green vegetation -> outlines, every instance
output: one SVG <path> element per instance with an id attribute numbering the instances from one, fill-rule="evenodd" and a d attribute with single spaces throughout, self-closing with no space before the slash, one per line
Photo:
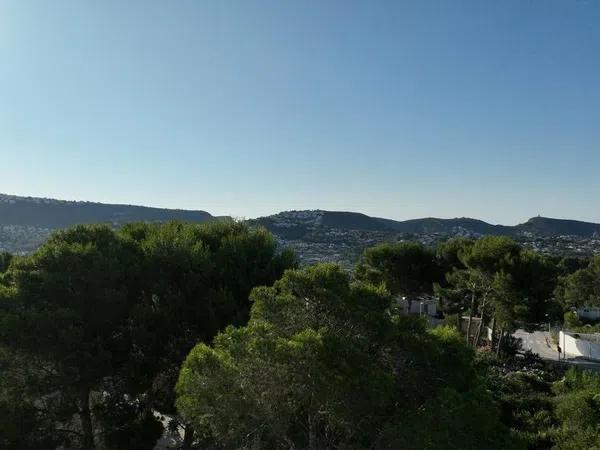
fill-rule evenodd
<path id="1" fill-rule="evenodd" d="M 73 226 L 77 224 L 93 224 L 97 223 L 122 224 L 139 221 L 156 222 L 160 221 L 177 220 L 199 223 L 211 219 L 211 215 L 204 211 L 178 210 L 129 205 L 108 204 L 93 202 L 82 202 L 30 197 L 24 197 L 0 194 L 0 226 L 9 226 L 32 227 L 48 229 L 56 229 Z"/>
<path id="2" fill-rule="evenodd" d="M 427 331 L 424 322 L 417 318 L 388 315 L 390 300 L 385 291 L 368 284 L 350 283 L 349 276 L 336 266 L 318 265 L 298 271 L 288 271 L 272 288 L 257 288 L 252 292 L 253 306 L 249 324 L 242 328 L 229 328 L 217 337 L 212 347 L 200 344 L 191 352 L 183 366 L 177 387 L 179 411 L 205 436 L 207 447 L 240 448 L 370 448 L 441 448 L 442 442 L 455 442 L 448 448 L 509 448 L 510 443 L 493 404 L 474 368 L 472 351 L 463 345 L 459 334 L 448 327 Z"/>
<path id="3" fill-rule="evenodd" d="M 565 377 L 553 386 L 556 397 L 555 402 L 555 412 L 558 424 L 556 436 L 556 449 L 600 449 L 600 375 L 572 370 L 567 373 Z"/>
<path id="4" fill-rule="evenodd" d="M 173 390 L 179 366 L 190 349 L 199 341 L 210 339 L 220 329 L 231 323 L 245 323 L 249 308 L 248 298 L 252 286 L 272 283 L 296 263 L 292 254 L 276 252 L 275 242 L 267 232 L 249 230 L 244 224 L 225 222 L 197 225 L 173 223 L 165 225 L 131 225 L 117 233 L 107 226 L 79 226 L 56 234 L 33 255 L 16 260 L 3 275 L 0 293 L 0 343 L 2 347 L 2 378 L 3 422 L 7 420 L 10 440 L 2 445 L 9 448 L 52 448 L 53 444 L 74 448 L 151 448 L 162 432 L 162 426 L 156 419 L 152 411 L 175 412 Z M 23 416 L 17 423 L 11 418 Z"/>
<path id="5" fill-rule="evenodd" d="M 478 345 L 483 326 L 489 323 L 492 329 L 492 349 L 501 350 L 502 343 L 519 325 L 526 328 L 532 324 L 544 322 L 557 315 L 557 305 L 552 299 L 557 277 L 557 269 L 549 258 L 521 248 L 511 238 L 492 236 L 475 241 L 460 238 L 450 240 L 439 247 L 438 257 L 447 270 L 445 282 L 436 288 L 436 292 L 444 301 L 444 307 L 448 313 L 468 313 L 466 340 L 473 346 Z M 478 315 L 480 320 L 476 330 L 472 330 L 473 317 Z M 499 329 L 499 340 L 495 342 L 495 330 Z"/>
<path id="6" fill-rule="evenodd" d="M 580 269 L 561 279 L 557 292 L 558 298 L 565 308 L 575 307 L 592 306 L 600 307 L 600 256 L 595 256 L 589 262 L 588 266 Z"/>
<path id="7" fill-rule="evenodd" d="M 13 258 L 13 255 L 9 253 L 5 252 L 0 252 L 0 274 L 5 273 L 8 268 Z"/>
<path id="8" fill-rule="evenodd" d="M 535 358 L 531 357 L 525 360 L 511 362 L 510 364 L 486 361 L 488 387 L 501 407 L 501 421 L 509 427 L 516 441 L 530 449 L 577 450 L 600 449 L 600 374 L 571 369 L 565 372 L 563 368 L 545 365 Z"/>
<path id="9" fill-rule="evenodd" d="M 355 275 L 359 279 L 377 285 L 381 284 L 387 288 L 392 295 L 404 296 L 410 299 L 419 295 L 432 293 L 433 283 L 441 277 L 440 268 L 433 251 L 417 243 L 408 242 L 396 244 L 382 244 L 365 250 L 361 263 L 357 266 Z"/>
<path id="10" fill-rule="evenodd" d="M 433 249 L 415 243 L 385 244 L 366 250 L 352 274 L 333 264 L 298 267 L 294 254 L 279 250 L 269 232 L 232 221 L 203 223 L 129 224 L 117 231 L 105 225 L 78 226 L 55 234 L 29 257 L 0 254 L 0 449 L 152 449 L 166 427 L 181 434 L 180 448 L 355 449 L 382 448 L 447 449 L 569 449 L 600 448 L 600 376 L 550 366 L 529 354 L 517 359 L 518 345 L 511 332 L 561 316 L 572 307 L 592 302 L 600 285 L 599 259 L 582 266 L 580 261 L 545 257 L 523 249 L 508 237 L 450 240 Z M 428 295 L 438 296 L 448 325 L 430 328 L 424 318 L 404 314 L 394 307 L 399 296 L 409 300 Z M 484 325 L 492 328 L 492 341 L 480 344 Z M 571 312 L 565 320 L 572 325 L 582 326 Z M 469 332 L 461 334 L 461 318 L 464 314 Z"/>

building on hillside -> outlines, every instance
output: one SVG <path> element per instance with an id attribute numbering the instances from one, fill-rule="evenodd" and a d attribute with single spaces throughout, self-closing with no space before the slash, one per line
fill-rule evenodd
<path id="1" fill-rule="evenodd" d="M 399 306 L 403 309 L 403 311 L 409 314 L 417 314 L 432 317 L 438 317 L 438 299 L 433 297 L 421 297 L 415 298 L 410 300 L 405 297 L 399 297 L 398 302 Z"/>

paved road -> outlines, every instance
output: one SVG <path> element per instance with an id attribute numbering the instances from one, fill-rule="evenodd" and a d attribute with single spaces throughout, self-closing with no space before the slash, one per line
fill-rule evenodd
<path id="1" fill-rule="evenodd" d="M 541 358 L 546 359 L 558 360 L 558 353 L 555 347 L 551 347 L 552 344 L 547 332 L 537 331 L 530 333 L 523 330 L 517 330 L 513 336 L 522 340 L 522 344 L 523 350 L 529 350 L 539 355 Z"/>
<path id="2" fill-rule="evenodd" d="M 537 331 L 530 333 L 524 330 L 517 330 L 513 336 L 522 339 L 522 346 L 524 350 L 530 350 L 534 353 L 538 354 L 542 359 L 558 362 L 558 352 L 556 348 L 549 337 L 548 332 L 541 331 Z M 562 359 L 560 361 L 580 367 L 600 371 L 600 363 L 584 359 L 580 357 L 566 355 L 566 359 Z"/>

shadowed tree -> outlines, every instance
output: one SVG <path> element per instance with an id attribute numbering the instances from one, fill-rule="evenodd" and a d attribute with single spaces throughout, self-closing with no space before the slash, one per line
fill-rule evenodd
<path id="1" fill-rule="evenodd" d="M 366 249 L 363 254 L 362 259 L 356 270 L 355 275 L 357 279 L 369 282 L 376 285 L 383 284 L 393 296 L 403 296 L 407 298 L 409 311 L 412 299 L 420 295 L 433 293 L 433 285 L 442 279 L 442 273 L 435 257 L 435 253 L 431 250 L 418 243 L 412 242 L 405 242 L 396 244 L 385 243 Z"/>
<path id="2" fill-rule="evenodd" d="M 578 270 L 571 274 L 561 278 L 556 290 L 556 296 L 565 309 L 590 306 L 600 306 L 600 256 L 594 256 L 590 261 L 587 267 Z"/>
<path id="3" fill-rule="evenodd" d="M 0 274 L 6 272 L 13 258 L 13 255 L 7 252 L 0 252 Z"/>
<path id="4" fill-rule="evenodd" d="M 465 302 L 463 308 L 468 310 L 469 314 L 467 325 L 466 341 L 476 345 L 484 320 L 489 313 L 494 294 L 503 295 L 497 291 L 498 285 L 497 275 L 511 268 L 521 249 L 512 239 L 506 237 L 490 236 L 478 240 L 471 244 L 463 246 L 456 253 L 461 264 L 446 275 L 448 286 L 445 290 L 440 290 L 440 294 L 456 300 L 462 298 Z M 471 337 L 472 317 L 479 311 L 480 323 L 472 341 Z"/>
<path id="5" fill-rule="evenodd" d="M 440 267 L 444 274 L 456 269 L 466 269 L 463 259 L 470 251 L 474 243 L 474 240 L 463 237 L 456 237 L 447 240 L 447 241 L 440 243 L 436 249 L 436 256 L 439 262 Z"/>
<path id="6" fill-rule="evenodd" d="M 57 413 L 64 421 L 62 430 L 77 437 L 81 448 L 92 449 L 95 445 L 93 408 L 102 401 L 100 395 L 108 378 L 127 362 L 129 347 L 126 325 L 130 312 L 138 297 L 138 292 L 131 288 L 131 281 L 139 275 L 139 254 L 133 242 L 117 235 L 107 226 L 80 226 L 54 234 L 33 256 L 21 259 L 11 266 L 9 274 L 15 295 L 4 304 L 0 336 L 3 345 L 25 358 L 31 374 L 38 378 L 38 403 L 48 405 L 49 414 Z"/>
<path id="7" fill-rule="evenodd" d="M 245 224 L 232 221 L 218 221 L 199 225 L 174 222 L 162 225 L 135 224 L 124 228 L 123 234 L 136 240 L 142 251 L 144 260 L 143 301 L 136 309 L 132 317 L 132 331 L 135 349 L 139 349 L 132 357 L 132 370 L 142 389 L 149 393 L 148 402 L 162 413 L 174 415 L 174 388 L 180 365 L 193 346 L 199 342 L 209 342 L 218 331 L 231 324 L 241 325 L 246 324 L 250 307 L 249 296 L 252 287 L 271 284 L 282 275 L 284 270 L 296 265 L 296 257 L 289 251 L 278 251 L 272 235 L 262 229 L 251 229 Z M 178 425 L 185 428 L 185 447 L 189 447 L 194 439 L 190 428 L 179 420 Z"/>
<path id="8" fill-rule="evenodd" d="M 107 226 L 81 226 L 56 234 L 33 255 L 12 263 L 0 286 L 0 343 L 6 350 L 0 404 L 8 406 L 8 399 L 21 397 L 23 406 L 38 408 L 20 409 L 32 420 L 23 420 L 24 428 L 10 421 L 8 409 L 0 409 L 14 426 L 10 441 L 26 449 L 26 430 L 43 430 L 50 440 L 70 448 L 152 449 L 163 428 L 152 412 L 174 413 L 174 388 L 180 364 L 195 343 L 210 340 L 216 332 L 230 324 L 246 324 L 250 304 L 248 295 L 254 286 L 272 284 L 288 268 L 296 265 L 295 255 L 287 251 L 279 252 L 273 237 L 264 230 L 254 230 L 241 223 L 227 221 L 199 225 L 174 222 L 162 225 L 132 224 L 117 233 Z M 186 433 L 185 447 L 192 444 L 194 434 Z"/>

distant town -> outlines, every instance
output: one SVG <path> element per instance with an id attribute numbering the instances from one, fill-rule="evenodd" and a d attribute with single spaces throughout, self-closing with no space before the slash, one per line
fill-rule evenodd
<path id="1" fill-rule="evenodd" d="M 543 254 L 577 257 L 587 257 L 600 252 L 600 234 L 595 231 L 600 225 L 581 222 L 541 218 L 534 218 L 522 225 L 511 227 L 492 225 L 472 219 L 424 219 L 402 222 L 370 217 L 359 213 L 308 210 L 304 211 L 289 211 L 248 221 L 254 226 L 264 226 L 274 234 L 280 247 L 291 248 L 295 250 L 302 264 L 311 264 L 319 262 L 336 262 L 347 268 L 353 267 L 365 248 L 384 242 L 418 241 L 427 246 L 434 246 L 452 237 L 460 236 L 476 238 L 489 234 L 509 234 L 521 245 Z M 139 220 L 157 222 L 173 219 L 200 222 L 215 218 L 206 212 L 173 210 L 124 205 L 111 205 L 89 202 L 77 202 L 0 194 L 0 250 L 16 254 L 27 254 L 39 247 L 55 230 L 79 223 L 105 222 L 117 227 L 125 223 Z"/>
<path id="2" fill-rule="evenodd" d="M 313 264 L 319 262 L 336 262 L 347 268 L 352 267 L 358 260 L 364 249 L 383 242 L 417 241 L 427 246 L 433 247 L 444 241 L 457 236 L 472 238 L 478 238 L 485 235 L 463 227 L 458 226 L 442 232 L 431 232 L 409 233 L 390 230 L 364 230 L 339 228 L 323 226 L 323 211 L 290 211 L 258 220 L 273 232 L 280 246 L 294 249 L 304 264 Z M 521 231 L 513 236 L 516 241 L 523 246 L 543 254 L 573 257 L 587 257 L 600 252 L 600 237 L 596 234 L 590 236 L 564 235 L 541 235 L 527 231 Z M 304 226 L 307 231 L 297 238 L 289 237 L 289 230 L 296 230 Z"/>

